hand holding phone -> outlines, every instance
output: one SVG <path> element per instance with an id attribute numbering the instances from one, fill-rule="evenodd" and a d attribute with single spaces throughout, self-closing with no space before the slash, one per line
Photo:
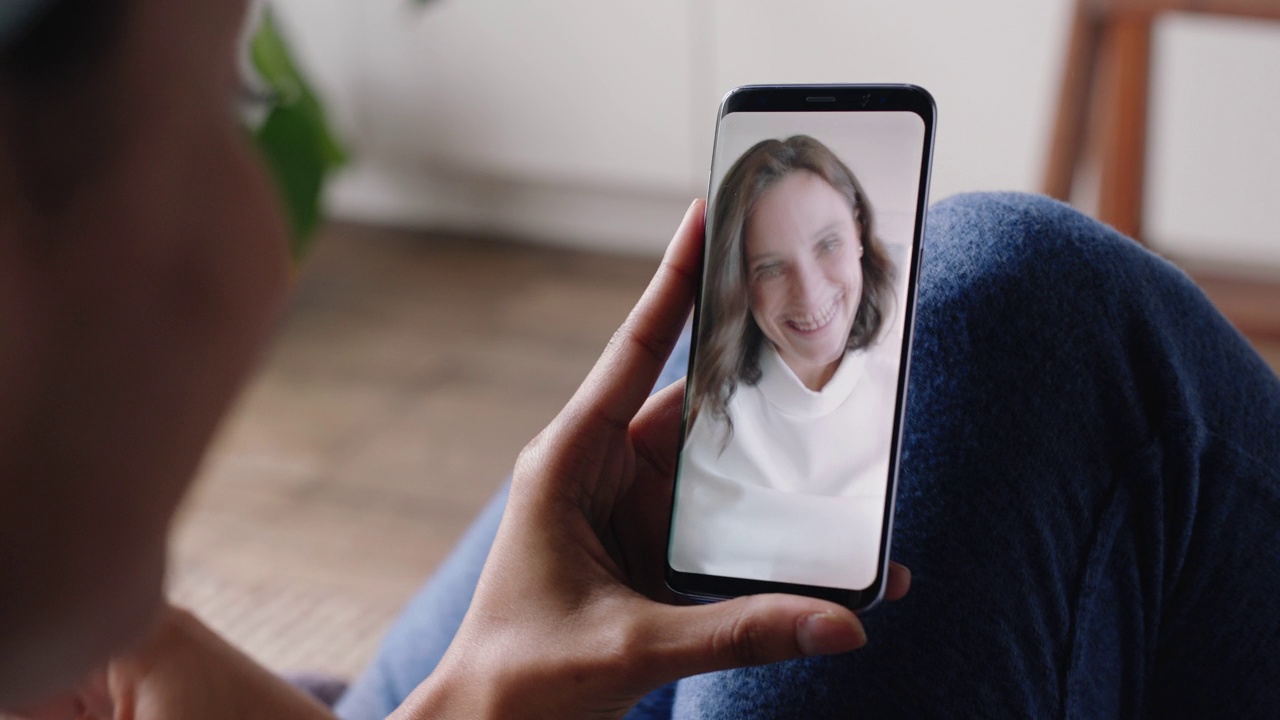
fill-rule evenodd
<path id="1" fill-rule="evenodd" d="M 663 582 L 664 525 L 675 463 L 684 384 L 678 383 L 648 397 L 669 352 L 681 334 L 692 303 L 702 247 L 703 203 L 692 204 L 652 283 L 568 405 L 524 451 L 517 462 L 506 510 L 465 618 L 443 660 L 394 717 L 620 717 L 645 693 L 680 677 L 807 656 L 853 651 L 866 640 L 857 617 L 843 607 L 816 599 L 782 595 L 746 597 L 714 605 L 678 606 Z M 910 576 L 899 568 L 889 590 L 890 598 L 906 593 Z"/>
<path id="2" fill-rule="evenodd" d="M 679 467 L 675 486 L 666 578 L 671 589 L 694 599 L 716 599 L 767 592 L 788 592 L 823 598 L 863 610 L 881 599 L 885 589 L 921 237 L 926 204 L 934 119 L 933 98 L 916 86 L 749 86 L 732 91 L 722 103 L 712 168 L 703 270 L 696 309 Z"/>

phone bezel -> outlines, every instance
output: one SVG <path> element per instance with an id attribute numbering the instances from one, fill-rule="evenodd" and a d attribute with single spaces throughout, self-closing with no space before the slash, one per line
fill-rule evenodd
<path id="1" fill-rule="evenodd" d="M 711 602 L 744 595 L 767 593 L 787 593 L 826 599 L 856 610 L 867 610 L 882 599 L 886 583 L 899 472 L 904 411 L 909 375 L 920 262 L 930 180 L 936 111 L 933 97 L 921 87 L 904 84 L 839 84 L 835 85 L 751 85 L 736 88 L 724 96 L 717 119 L 715 141 L 720 141 L 720 129 L 725 116 L 738 112 L 912 112 L 921 117 L 925 127 L 921 157 L 920 179 L 909 272 L 903 343 L 892 439 L 888 487 L 881 533 L 881 553 L 874 582 L 865 589 L 856 590 L 689 573 L 672 569 L 670 562 L 671 539 L 669 530 L 665 560 L 665 582 L 673 592 L 695 602 Z M 690 396 L 686 391 L 682 415 L 676 477 L 677 483 L 687 429 Z M 700 320 L 705 270 L 699 280 L 693 320 L 695 330 Z M 697 353 L 696 331 L 691 344 L 687 373 L 691 376 Z M 673 482 L 671 518 L 675 511 L 675 486 Z M 708 177 L 708 198 L 715 192 Z"/>

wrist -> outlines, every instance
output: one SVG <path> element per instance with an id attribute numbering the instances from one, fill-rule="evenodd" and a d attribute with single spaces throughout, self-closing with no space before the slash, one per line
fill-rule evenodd
<path id="1" fill-rule="evenodd" d="M 388 720 L 432 720 L 436 718 L 472 718 L 480 720 L 491 718 L 510 718 L 516 714 L 508 699 L 511 683 L 509 679 L 470 665 L 453 663 L 447 654 L 439 666 L 418 687 Z"/>

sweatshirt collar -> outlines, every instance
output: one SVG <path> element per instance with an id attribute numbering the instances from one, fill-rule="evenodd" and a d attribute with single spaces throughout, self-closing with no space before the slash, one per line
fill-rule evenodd
<path id="1" fill-rule="evenodd" d="M 862 350 L 846 352 L 833 376 L 821 390 L 813 391 L 806 387 L 770 344 L 765 343 L 761 350 L 760 364 L 762 375 L 757 386 L 768 402 L 784 414 L 804 418 L 816 417 L 828 414 L 844 403 L 865 373 L 866 353 Z"/>

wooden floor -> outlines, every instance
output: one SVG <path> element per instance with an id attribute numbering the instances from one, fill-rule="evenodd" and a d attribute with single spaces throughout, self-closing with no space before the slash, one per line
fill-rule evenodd
<path id="1" fill-rule="evenodd" d="M 296 300 L 267 361 L 224 429 L 176 528 L 172 594 L 273 669 L 313 669 L 352 675 L 365 663 L 392 614 L 437 564 L 508 471 L 519 450 L 562 406 L 642 290 L 657 260 L 621 258 L 337 225 L 325 233 L 300 280 Z M 1280 344 L 1259 347 L 1280 368 Z"/>
<path id="2" fill-rule="evenodd" d="M 296 302 L 265 365 L 221 434 L 178 526 L 173 562 L 173 595 L 272 668 L 317 668 L 351 675 L 365 663 L 388 619 L 437 564 L 509 471 L 518 452 L 555 414 L 576 388 L 657 267 L 656 259 L 619 258 L 337 225 L 321 239 L 300 280 Z"/>

